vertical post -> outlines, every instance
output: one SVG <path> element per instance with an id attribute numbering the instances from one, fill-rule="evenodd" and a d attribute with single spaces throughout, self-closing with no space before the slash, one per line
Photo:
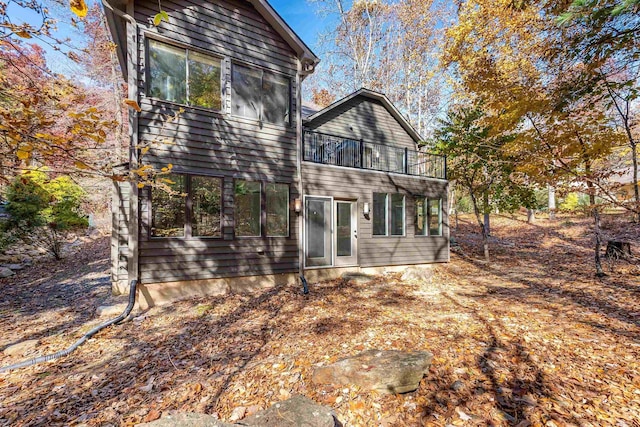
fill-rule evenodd
<path id="1" fill-rule="evenodd" d="M 359 142 L 360 163 L 360 168 L 364 168 L 364 146 L 363 139 L 360 139 Z"/>
<path id="2" fill-rule="evenodd" d="M 443 179 L 447 179 L 447 156 L 443 156 L 444 158 L 444 174 Z"/>
<path id="3" fill-rule="evenodd" d="M 408 151 L 408 147 L 405 147 L 404 158 L 404 173 L 408 175 L 409 173 L 409 164 Z"/>

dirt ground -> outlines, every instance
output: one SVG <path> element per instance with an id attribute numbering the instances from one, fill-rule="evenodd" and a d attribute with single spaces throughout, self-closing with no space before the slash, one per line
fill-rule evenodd
<path id="1" fill-rule="evenodd" d="M 520 218 L 495 217 L 491 242 L 493 261 L 489 264 L 479 261 L 481 249 L 471 218 L 461 218 L 454 235 L 460 246 L 453 251 L 451 263 L 436 266 L 430 282 L 402 282 L 397 274 L 378 277 L 366 286 L 338 280 L 310 285 L 311 293 L 305 297 L 297 288 L 277 288 L 259 295 L 236 295 L 187 301 L 153 309 L 120 326 L 102 332 L 68 358 L 0 375 L 0 425 L 129 425 L 157 418 L 169 410 L 215 413 L 225 421 L 235 407 L 264 408 L 297 392 L 334 408 L 344 426 L 501 426 L 640 426 L 640 267 L 622 261 L 606 266 L 608 276 L 598 280 L 594 274 L 590 220 L 581 218 L 540 219 L 532 226 Z M 61 350 L 98 322 L 91 309 L 108 295 L 107 266 L 108 247 L 104 243 L 82 253 L 84 258 L 22 272 L 17 278 L 0 280 L 0 348 L 34 336 L 42 339 L 36 355 Z M 368 349 L 428 350 L 434 354 L 433 365 L 417 391 L 402 395 L 381 395 L 349 386 L 314 386 L 310 381 L 313 368 Z M 602 221 L 605 237 L 631 241 L 635 256 L 640 255 L 640 226 L 609 215 Z M 0 366 L 21 360 L 0 354 Z"/>

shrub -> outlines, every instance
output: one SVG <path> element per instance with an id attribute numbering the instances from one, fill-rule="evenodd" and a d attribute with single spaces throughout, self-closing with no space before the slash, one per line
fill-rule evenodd
<path id="1" fill-rule="evenodd" d="M 22 174 L 13 181 L 7 192 L 7 211 L 10 216 L 6 224 L 7 229 L 13 229 L 25 234 L 44 232 L 44 237 L 48 244 L 50 250 L 57 259 L 61 258 L 62 239 L 67 231 L 88 227 L 88 221 L 81 209 L 81 204 L 85 194 L 84 190 L 76 184 L 67 176 L 59 176 L 51 181 L 45 171 L 31 171 Z"/>

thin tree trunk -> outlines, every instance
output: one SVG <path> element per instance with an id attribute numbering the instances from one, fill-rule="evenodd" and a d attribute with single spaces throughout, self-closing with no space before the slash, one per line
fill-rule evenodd
<path id="1" fill-rule="evenodd" d="M 555 189 L 552 185 L 548 185 L 548 203 L 549 219 L 551 220 L 555 220 L 556 218 L 556 206 Z"/>
<path id="2" fill-rule="evenodd" d="M 635 210 L 635 220 L 640 223 L 640 188 L 638 180 L 638 168 L 637 149 L 637 145 L 634 141 L 631 144 L 632 161 L 633 173 L 633 182 L 634 194 L 636 203 Z"/>
<path id="3" fill-rule="evenodd" d="M 527 221 L 530 225 L 531 224 L 535 223 L 535 211 L 532 209 L 527 209 Z"/>
<path id="4" fill-rule="evenodd" d="M 482 234 L 483 246 L 484 257 L 486 262 L 490 262 L 490 257 L 488 237 L 487 228 L 486 223 L 483 222 L 480 210 L 477 201 L 472 192 L 470 192 L 471 197 L 477 222 Z M 487 216 L 485 213 L 485 220 Z"/>
<path id="5" fill-rule="evenodd" d="M 484 228 L 486 236 L 490 236 L 491 235 L 490 224 L 490 219 L 489 200 L 489 196 L 488 192 L 485 192 L 483 196 L 484 198 Z"/>
<path id="6" fill-rule="evenodd" d="M 597 207 L 593 206 L 594 226 L 594 231 L 596 239 L 595 248 L 595 255 L 596 277 L 602 277 L 606 276 L 603 270 L 601 260 L 600 251 L 601 253 L 602 240 L 600 224 L 600 215 Z"/>

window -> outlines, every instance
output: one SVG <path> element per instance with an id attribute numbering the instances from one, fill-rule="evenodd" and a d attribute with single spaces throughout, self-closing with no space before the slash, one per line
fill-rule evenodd
<path id="1" fill-rule="evenodd" d="M 152 212 L 151 237 L 184 237 L 185 233 L 185 219 L 186 215 L 184 191 L 185 193 L 185 176 L 181 175 L 171 175 L 167 177 L 171 182 L 168 186 L 170 191 L 166 189 L 153 187 L 151 189 Z"/>
<path id="2" fill-rule="evenodd" d="M 427 227 L 426 202 L 426 198 L 419 196 L 415 198 L 415 219 L 414 223 L 415 227 L 415 235 L 419 236 L 423 236 L 428 235 L 427 231 Z"/>
<path id="3" fill-rule="evenodd" d="M 405 208 L 405 196 L 401 194 L 374 193 L 373 198 L 373 236 L 405 236 L 404 226 Z"/>
<path id="4" fill-rule="evenodd" d="M 428 205 L 427 212 L 428 222 L 429 236 L 442 236 L 442 199 L 428 199 Z"/>
<path id="5" fill-rule="evenodd" d="M 260 182 L 252 182 L 238 179 L 235 183 L 235 234 L 239 237 L 257 237 L 261 235 L 261 186 Z"/>
<path id="6" fill-rule="evenodd" d="M 149 59 L 148 94 L 153 97 L 173 102 L 217 110 L 221 110 L 221 63 L 220 59 L 150 39 L 148 43 Z"/>
<path id="7" fill-rule="evenodd" d="M 392 194 L 391 197 L 390 211 L 391 225 L 391 235 L 396 236 L 404 236 L 404 219 L 405 215 L 404 202 L 405 197 L 401 194 Z"/>
<path id="8" fill-rule="evenodd" d="M 373 236 L 383 236 L 387 235 L 387 193 L 373 193 Z"/>
<path id="9" fill-rule="evenodd" d="M 274 124 L 285 125 L 290 125 L 290 81 L 287 77 L 261 70 L 233 64 L 232 69 L 232 113 L 239 116 L 263 121 Z"/>
<path id="10" fill-rule="evenodd" d="M 151 192 L 151 206 L 152 218 L 151 237 L 221 237 L 221 211 L 222 179 L 209 177 L 198 176 L 170 175 L 170 190 L 152 187 Z"/>
<path id="11" fill-rule="evenodd" d="M 289 186 L 286 184 L 276 184 L 268 183 L 265 190 L 266 196 L 266 232 L 268 237 L 285 237 L 289 235 Z"/>
<path id="12" fill-rule="evenodd" d="M 442 236 L 442 199 L 428 199 L 424 197 L 416 197 L 415 201 L 416 205 L 415 224 L 415 234 L 423 236 Z"/>
<path id="13" fill-rule="evenodd" d="M 191 189 L 190 194 L 192 201 L 192 219 L 191 224 L 193 236 L 202 237 L 221 237 L 221 208 L 222 180 L 219 178 L 214 178 L 194 176 L 191 179 Z"/>

